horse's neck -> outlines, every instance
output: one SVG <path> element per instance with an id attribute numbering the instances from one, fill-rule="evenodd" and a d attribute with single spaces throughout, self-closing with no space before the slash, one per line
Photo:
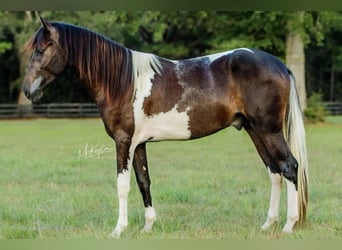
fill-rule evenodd
<path id="1" fill-rule="evenodd" d="M 86 58 L 90 58 L 90 60 L 84 61 L 71 60 L 70 63 L 76 70 L 79 77 L 85 85 L 90 96 L 94 99 L 96 103 L 112 103 L 115 101 L 121 102 L 121 99 L 127 99 L 126 95 L 130 95 L 130 90 L 132 93 L 132 74 L 130 50 L 114 43 L 108 43 L 104 44 L 97 44 L 95 50 L 102 50 L 102 52 L 96 51 L 87 51 L 92 54 L 91 56 L 85 55 Z M 108 51 L 104 50 L 103 47 L 106 47 Z M 95 64 L 97 64 L 95 68 Z"/>

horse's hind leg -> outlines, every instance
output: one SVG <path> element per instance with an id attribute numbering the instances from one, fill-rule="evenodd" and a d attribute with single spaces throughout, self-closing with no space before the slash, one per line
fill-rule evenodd
<path id="1" fill-rule="evenodd" d="M 268 172 L 271 182 L 271 189 L 270 200 L 269 209 L 267 214 L 267 218 L 265 222 L 262 226 L 262 229 L 265 230 L 269 228 L 276 222 L 279 220 L 279 210 L 280 198 L 281 190 L 282 178 L 280 174 L 278 173 L 272 173 L 268 167 Z"/>
<path id="2" fill-rule="evenodd" d="M 259 145 L 255 145 L 261 147 L 266 158 L 265 164 L 269 168 L 270 172 L 276 174 L 274 175 L 270 175 L 272 183 L 272 189 L 276 193 L 278 189 L 280 194 L 280 183 L 281 178 L 276 175 L 280 174 L 286 178 L 287 188 L 288 207 L 287 216 L 287 220 L 286 224 L 283 229 L 284 232 L 292 232 L 292 230 L 299 217 L 298 210 L 298 202 L 296 184 L 297 186 L 297 162 L 290 151 L 285 141 L 283 133 L 281 131 L 277 133 L 263 132 L 258 132 L 250 128 L 249 133 L 253 140 L 253 136 L 257 138 Z M 267 229 L 269 217 L 264 224 Z M 271 191 L 271 203 L 272 201 L 272 195 L 279 197 Z M 280 203 L 274 198 L 274 202 L 278 204 Z M 258 150 L 259 154 L 261 152 Z"/>
<path id="3" fill-rule="evenodd" d="M 297 221 L 299 217 L 298 206 L 298 193 L 296 187 L 294 183 L 286 179 L 287 189 L 287 200 L 288 204 L 287 211 L 287 220 L 285 225 L 283 228 L 283 232 L 290 233 L 293 231 L 293 228 Z"/>
<path id="4" fill-rule="evenodd" d="M 299 218 L 298 202 L 297 183 L 297 177 L 298 165 L 296 160 L 293 156 L 289 149 L 285 140 L 282 131 L 277 134 L 263 134 L 263 140 L 267 149 L 275 164 L 273 167 L 275 169 L 279 169 L 282 175 L 286 178 L 287 188 L 287 204 L 288 202 L 287 211 L 287 221 L 283 229 L 284 232 L 292 232 L 294 226 Z"/>
<path id="5" fill-rule="evenodd" d="M 244 127 L 250 136 L 254 143 L 258 152 L 265 164 L 267 168 L 271 183 L 271 190 L 269 207 L 266 220 L 262 227 L 263 230 L 270 228 L 273 224 L 279 220 L 279 210 L 280 198 L 281 190 L 282 178 L 280 174 L 271 172 L 270 167 L 268 167 L 272 164 L 271 159 L 263 142 L 259 136 L 249 127 Z"/>
<path id="6" fill-rule="evenodd" d="M 138 185 L 143 198 L 145 209 L 145 225 L 143 230 L 147 232 L 151 230 L 153 225 L 156 218 L 155 208 L 152 205 L 152 198 L 150 192 L 150 180 L 149 176 L 147 159 L 146 154 L 146 143 L 138 145 L 135 151 L 133 161 L 133 165 Z"/>

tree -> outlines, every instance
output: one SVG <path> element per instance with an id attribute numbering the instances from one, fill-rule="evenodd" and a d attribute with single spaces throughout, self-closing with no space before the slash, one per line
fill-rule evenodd
<path id="1" fill-rule="evenodd" d="M 305 66 L 305 55 L 304 51 L 305 39 L 304 11 L 297 12 L 263 11 L 255 11 L 253 12 L 223 13 L 223 14 L 227 20 L 235 20 L 236 21 L 227 28 L 232 32 L 227 34 L 228 37 L 223 40 L 224 36 L 216 36 L 221 40 L 217 44 L 220 49 L 225 46 L 229 47 L 230 44 L 250 47 L 254 47 L 265 50 L 283 59 L 294 75 L 296 79 L 296 84 L 301 106 L 304 111 L 306 107 Z"/>
<path id="2" fill-rule="evenodd" d="M 15 36 L 14 34 L 8 25 L 4 25 L 1 27 L 0 25 L 0 103 L 6 103 L 12 100 L 12 92 L 10 87 L 10 83 L 16 79 L 19 75 L 19 61 L 17 49 L 15 45 Z"/>
<path id="3" fill-rule="evenodd" d="M 303 26 L 304 15 L 305 11 L 299 11 L 290 15 L 287 22 L 286 48 L 286 61 L 287 65 L 291 70 L 295 77 L 297 90 L 298 92 L 299 100 L 302 110 L 305 110 L 307 106 L 306 98 L 307 99 L 305 80 L 305 60 L 304 45 L 303 32 L 304 24 Z"/>
<path id="4" fill-rule="evenodd" d="M 0 39 L 0 55 L 2 54 L 7 50 L 11 49 L 12 47 L 12 43 L 11 43 L 5 41 L 1 41 Z M 3 15 L 4 14 L 0 12 L 0 19 Z"/>
<path id="5" fill-rule="evenodd" d="M 152 11 L 136 11 L 132 12 L 122 11 L 44 11 L 39 13 L 49 21 L 61 21 L 83 26 L 100 33 L 130 48 L 156 54 L 173 59 L 177 59 L 198 56 L 239 47 L 253 47 L 266 50 L 286 62 L 297 78 L 297 86 L 301 96 L 306 97 L 302 90 L 301 86 L 306 87 L 309 94 L 318 90 L 322 91 L 325 99 L 337 100 L 342 97 L 341 82 L 342 65 L 341 40 L 342 27 L 341 12 L 321 12 L 247 11 L 236 12 L 218 11 L 174 11 L 170 12 Z M 15 80 L 11 78 L 9 88 L 13 95 L 14 91 L 20 92 L 25 68 L 30 55 L 23 52 L 24 44 L 40 26 L 38 11 L 23 11 L 21 12 L 0 12 L 0 50 L 4 55 L 0 59 L 0 64 L 8 65 L 9 54 L 4 54 L 15 51 L 21 62 L 12 64 L 20 65 L 20 77 Z M 52 85 L 54 95 L 50 95 L 48 101 L 88 101 L 77 79 L 71 75 L 71 71 L 67 71 L 56 83 Z M 301 60 L 293 59 L 297 63 L 305 64 L 306 75 L 302 78 L 296 71 L 300 67 L 290 62 L 290 47 L 294 48 L 300 43 L 299 50 L 303 56 Z M 5 27 L 14 37 L 14 41 L 10 42 L 9 39 L 1 39 Z M 304 73 L 304 66 L 299 71 Z M 5 69 L 0 66 L 0 71 Z M 306 82 L 306 86 L 302 83 Z"/>
<path id="6" fill-rule="evenodd" d="M 306 73 L 308 92 L 309 96 L 315 92 L 319 92 L 324 100 L 329 101 L 335 101 L 342 100 L 342 46 L 341 48 L 342 40 L 342 12 L 323 11 L 312 14 L 316 23 L 319 23 L 320 29 L 324 36 L 324 39 L 310 43 L 307 49 L 307 64 Z M 313 33 L 317 32 L 316 29 Z"/>
<path id="7" fill-rule="evenodd" d="M 338 85 L 337 79 L 342 69 L 341 43 L 342 23 L 342 17 L 341 12 L 313 11 L 284 12 L 276 11 L 252 11 L 250 12 L 219 12 L 220 16 L 214 22 L 221 21 L 221 28 L 217 28 L 212 48 L 213 51 L 227 48 L 249 46 L 263 49 L 283 59 L 296 76 L 298 92 L 302 109 L 306 107 L 306 89 L 308 85 L 309 90 L 326 88 L 330 82 L 330 100 L 336 100 L 332 96 L 336 95 L 336 85 Z M 321 54 L 323 55 L 316 61 L 316 67 L 312 66 L 312 57 L 316 57 Z M 327 59 L 327 48 L 332 51 L 331 56 Z M 321 73 L 318 76 L 317 72 L 322 72 L 324 69 L 328 76 Z M 306 62 L 306 57 L 310 58 L 310 62 Z M 305 74 L 307 68 L 310 71 Z M 224 27 L 227 32 L 223 32 Z M 317 79 L 322 79 L 318 82 L 317 83 Z M 316 88 L 321 85 L 321 88 Z M 308 80 L 305 79 L 307 75 Z"/>
<path id="8" fill-rule="evenodd" d="M 0 42 L 0 55 L 7 51 L 8 49 L 9 51 L 12 47 L 12 43 L 6 42 Z"/>

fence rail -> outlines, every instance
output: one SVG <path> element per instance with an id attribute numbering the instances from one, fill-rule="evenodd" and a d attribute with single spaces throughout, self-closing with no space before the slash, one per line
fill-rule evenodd
<path id="1" fill-rule="evenodd" d="M 326 108 L 330 115 L 342 115 L 342 102 L 328 102 L 324 103 Z"/>
<path id="2" fill-rule="evenodd" d="M 0 104 L 0 118 L 20 118 L 43 117 L 49 117 L 53 118 L 62 117 L 73 117 L 77 118 L 90 117 L 98 117 L 99 115 L 98 110 L 95 104 L 89 103 L 49 103 L 51 104 L 29 105 L 5 104 Z"/>
<path id="3" fill-rule="evenodd" d="M 76 118 L 95 117 L 99 116 L 98 110 L 95 104 L 89 103 L 49 103 L 51 104 L 29 105 L 5 104 L 0 104 L 0 118 L 20 118 L 43 117 L 55 118 L 60 117 L 72 117 Z M 328 102 L 324 104 L 330 115 L 342 115 L 342 102 Z"/>

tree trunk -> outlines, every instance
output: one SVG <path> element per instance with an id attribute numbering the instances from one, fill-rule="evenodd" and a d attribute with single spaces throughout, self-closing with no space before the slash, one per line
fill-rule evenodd
<path id="1" fill-rule="evenodd" d="M 31 110 L 32 108 L 32 102 L 26 98 L 22 89 L 21 87 L 18 99 L 18 104 L 21 105 L 25 105 L 25 110 Z M 20 54 L 20 59 L 21 71 L 23 72 L 25 67 L 29 60 L 29 56 L 26 51 L 21 51 Z M 24 22 L 32 23 L 33 21 L 31 11 L 25 11 L 25 17 Z"/>
<path id="2" fill-rule="evenodd" d="M 302 111 L 304 111 L 307 106 L 306 99 L 305 73 L 305 63 L 304 42 L 300 30 L 291 28 L 289 26 L 289 30 L 286 37 L 286 63 L 289 68 L 293 73 L 296 79 L 296 85 Z M 304 13 L 303 11 L 296 13 L 298 20 L 302 21 Z"/>
<path id="3" fill-rule="evenodd" d="M 332 62 L 330 74 L 330 95 L 329 99 L 331 103 L 332 102 L 334 101 L 334 94 L 335 72 L 335 59 L 333 56 Z"/>
<path id="4" fill-rule="evenodd" d="M 28 22 L 32 22 L 33 21 L 31 11 L 25 11 L 26 19 Z"/>

